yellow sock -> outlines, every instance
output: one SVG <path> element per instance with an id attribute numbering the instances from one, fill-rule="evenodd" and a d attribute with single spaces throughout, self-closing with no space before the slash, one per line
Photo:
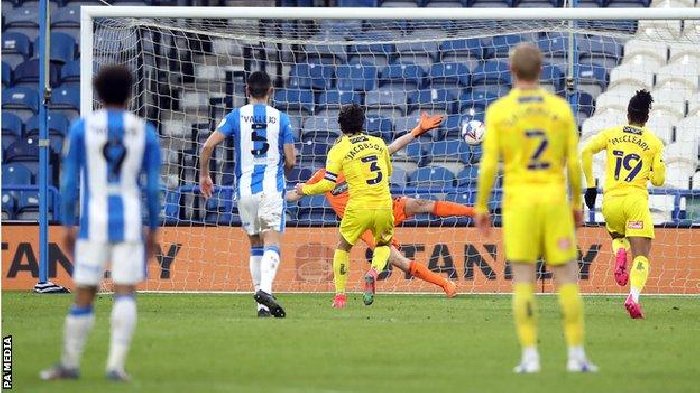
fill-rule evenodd
<path id="1" fill-rule="evenodd" d="M 584 326 L 583 303 L 582 299 L 579 293 L 578 284 L 565 284 L 560 286 L 558 292 L 560 306 L 563 316 L 563 320 L 565 339 L 568 347 L 582 347 L 584 338 Z"/>
<path id="2" fill-rule="evenodd" d="M 537 322 L 536 307 L 534 293 L 534 284 L 526 283 L 513 284 L 513 300 L 512 304 L 517 333 L 520 343 L 523 348 L 532 348 L 536 346 L 537 342 Z"/>
<path id="3" fill-rule="evenodd" d="M 643 289 L 647 281 L 649 273 L 649 261 L 647 257 L 643 256 L 638 256 L 634 258 L 630 271 L 630 285 L 631 293 L 635 302 L 639 302 L 639 295 Z"/>
<path id="4" fill-rule="evenodd" d="M 379 247 L 375 247 L 373 254 L 371 265 L 375 270 L 376 272 L 381 273 L 386 266 L 390 255 L 390 246 L 381 246 Z"/>
<path id="5" fill-rule="evenodd" d="M 626 238 L 621 238 L 617 239 L 613 239 L 612 242 L 612 250 L 614 254 L 621 248 L 623 248 L 629 252 L 630 248 L 630 244 L 628 239 Z"/>
<path id="6" fill-rule="evenodd" d="M 349 263 L 349 253 L 343 250 L 336 249 L 334 253 L 333 264 L 334 281 L 336 293 L 345 293 Z"/>

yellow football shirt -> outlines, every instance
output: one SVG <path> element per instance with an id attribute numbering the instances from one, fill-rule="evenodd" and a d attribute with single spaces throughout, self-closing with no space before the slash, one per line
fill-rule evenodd
<path id="1" fill-rule="evenodd" d="M 388 148 L 381 138 L 363 134 L 356 134 L 351 136 L 343 135 L 330 150 L 327 156 L 326 173 L 324 180 L 314 184 L 305 184 L 302 188 L 303 194 L 317 194 L 326 192 L 333 188 L 339 173 L 343 173 L 347 184 L 349 197 L 346 210 L 351 210 L 365 207 L 374 209 L 391 208 L 392 204 L 389 181 L 392 171 L 392 166 Z"/>
<path id="2" fill-rule="evenodd" d="M 592 171 L 592 156 L 602 150 L 606 150 L 606 163 L 604 193 L 608 195 L 621 195 L 638 190 L 648 194 L 646 182 L 650 181 L 655 185 L 663 185 L 665 181 L 665 165 L 663 161 L 663 142 L 647 128 L 629 125 L 621 125 L 603 130 L 592 138 L 586 145 L 582 151 L 583 169 L 588 189 L 596 186 Z"/>
<path id="3" fill-rule="evenodd" d="M 543 89 L 521 89 L 513 88 L 509 94 L 490 105 L 486 112 L 485 124 L 486 128 L 484 139 L 477 198 L 475 207 L 477 212 L 486 212 L 488 199 L 490 195 L 499 159 L 503 161 L 504 185 L 504 209 L 507 203 L 516 203 L 534 198 L 538 201 L 557 203 L 567 199 L 567 179 L 569 184 L 573 206 L 581 206 L 581 171 L 577 155 L 578 133 L 573 114 L 567 102 Z"/>

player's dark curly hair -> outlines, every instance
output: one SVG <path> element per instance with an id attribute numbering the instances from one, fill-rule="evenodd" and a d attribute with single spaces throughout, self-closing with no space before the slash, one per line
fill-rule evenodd
<path id="1" fill-rule="evenodd" d="M 350 135 L 362 132 L 364 127 L 365 117 L 365 112 L 362 106 L 355 104 L 347 104 L 342 107 L 338 116 L 338 123 L 341 127 L 341 131 L 345 134 Z"/>
<path id="2" fill-rule="evenodd" d="M 93 80 L 93 86 L 97 94 L 100 101 L 105 105 L 111 105 L 124 106 L 130 97 L 133 85 L 133 79 L 131 71 L 123 65 L 118 65 L 114 64 L 110 65 L 102 66 Z"/>
<path id="3" fill-rule="evenodd" d="M 628 107 L 628 119 L 630 123 L 644 125 L 648 120 L 653 99 L 649 91 L 645 89 L 637 91 L 635 95 L 630 99 Z"/>
<path id="4" fill-rule="evenodd" d="M 248 89 L 249 93 L 253 98 L 260 99 L 265 98 L 269 91 L 272 86 L 271 78 L 266 72 L 262 71 L 255 71 L 249 75 L 246 82 Z"/>

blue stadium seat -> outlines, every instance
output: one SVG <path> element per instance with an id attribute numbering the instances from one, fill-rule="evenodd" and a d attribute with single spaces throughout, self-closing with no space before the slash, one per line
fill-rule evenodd
<path id="1" fill-rule="evenodd" d="M 367 115 L 365 121 L 364 126 L 365 132 L 371 135 L 381 137 L 385 142 L 390 143 L 393 139 L 393 128 L 392 123 L 390 118 L 374 115 Z"/>
<path id="2" fill-rule="evenodd" d="M 14 197 L 13 193 L 7 192 L 3 192 L 1 197 L 2 203 L 2 220 L 12 220 L 15 218 L 16 208 L 16 200 Z"/>
<path id="3" fill-rule="evenodd" d="M 458 88 L 458 86 L 467 87 L 470 85 L 470 72 L 468 68 L 464 63 L 450 62 L 444 62 L 433 65 L 429 72 L 430 86 L 436 88 Z"/>
<path id="4" fill-rule="evenodd" d="M 221 192 L 217 193 L 207 200 L 206 205 L 205 222 L 214 223 L 218 225 L 232 225 L 240 223 L 240 219 L 236 214 L 234 217 L 235 206 L 235 202 L 232 193 L 228 192 Z"/>
<path id="5" fill-rule="evenodd" d="M 459 192 L 453 193 L 449 193 L 445 195 L 445 200 L 448 201 L 462 204 L 472 206 L 476 201 L 476 190 L 471 191 Z"/>
<path id="6" fill-rule="evenodd" d="M 478 113 L 484 113 L 487 106 L 493 102 L 498 99 L 499 95 L 486 92 L 476 91 L 468 91 L 460 97 L 460 110 L 463 114 L 467 110 L 473 109 Z"/>
<path id="7" fill-rule="evenodd" d="M 464 170 L 458 173 L 456 177 L 456 183 L 457 187 L 462 188 L 475 188 L 478 180 L 478 166 L 474 165 L 467 165 Z"/>
<path id="8" fill-rule="evenodd" d="M 623 56 L 623 45 L 616 39 L 604 36 L 590 36 L 586 39 L 581 39 L 576 42 L 580 62 L 587 64 L 590 62 L 598 63 L 606 69 L 611 69 L 618 65 Z"/>
<path id="9" fill-rule="evenodd" d="M 310 179 L 314 172 L 313 172 L 311 168 L 294 168 L 288 173 L 286 177 L 288 182 L 293 184 L 305 182 Z"/>
<path id="10" fill-rule="evenodd" d="M 304 89 L 310 88 L 323 90 L 324 89 L 330 89 L 333 83 L 334 71 L 332 66 L 322 63 L 301 63 L 293 66 L 290 71 L 290 76 L 289 87 Z"/>
<path id="11" fill-rule="evenodd" d="M 303 110 L 309 114 L 314 113 L 314 95 L 311 90 L 303 89 L 279 89 L 274 92 L 273 102 L 275 107 L 283 111 Z"/>
<path id="12" fill-rule="evenodd" d="M 50 107 L 53 110 L 73 115 L 77 115 L 80 110 L 80 91 L 78 87 L 70 86 L 72 87 L 61 87 L 53 91 Z"/>
<path id="13" fill-rule="evenodd" d="M 52 32 L 50 38 L 51 42 L 50 49 L 50 60 L 53 62 L 57 62 L 63 64 L 73 60 L 76 58 L 76 54 L 77 44 L 74 38 L 65 33 L 59 32 Z M 38 50 L 38 43 L 35 47 L 35 54 Z"/>
<path id="14" fill-rule="evenodd" d="M 5 23 L 4 30 L 13 30 L 26 32 L 35 37 L 38 33 L 39 27 L 39 20 L 38 3 L 35 7 L 29 5 L 7 10 L 4 14 Z"/>
<path id="15" fill-rule="evenodd" d="M 319 31 L 329 34 L 334 35 L 340 35 L 346 37 L 351 37 L 355 34 L 358 34 L 362 32 L 363 24 L 362 20 L 330 20 L 323 20 L 316 22 L 318 23 Z"/>
<path id="16" fill-rule="evenodd" d="M 396 38 L 389 32 L 370 31 L 354 34 L 353 39 L 364 43 L 353 44 L 350 48 L 351 59 L 370 61 L 376 64 L 380 62 L 384 64 L 388 63 L 390 59 L 394 57 L 395 51 L 394 45 L 389 42 Z"/>
<path id="17" fill-rule="evenodd" d="M 420 114 L 416 114 L 412 115 L 395 118 L 393 121 L 394 131 L 394 138 L 398 137 L 411 131 L 415 127 L 417 126 L 420 119 Z"/>
<path id="18" fill-rule="evenodd" d="M 412 35 L 406 35 L 405 40 L 396 44 L 397 58 L 397 62 L 404 63 L 413 63 L 425 69 L 429 69 L 434 62 L 439 60 L 438 56 L 439 52 L 439 43 L 428 38 L 422 32 L 418 31 Z"/>
<path id="19" fill-rule="evenodd" d="M 394 110 L 401 114 L 406 114 L 407 96 L 406 92 L 401 90 L 385 89 L 379 89 L 367 92 L 365 96 L 365 105 L 368 109 L 368 114 L 395 115 Z"/>
<path id="20" fill-rule="evenodd" d="M 549 85 L 553 87 L 553 91 L 560 95 L 564 95 L 565 83 L 565 78 L 563 74 L 558 67 L 550 65 L 544 64 L 540 75 L 540 81 L 542 85 Z"/>
<path id="21" fill-rule="evenodd" d="M 22 191 L 17 205 L 16 219 L 21 220 L 39 220 L 39 191 Z M 47 198 L 49 212 L 51 217 L 53 214 L 53 198 Z"/>
<path id="22" fill-rule="evenodd" d="M 397 166 L 392 168 L 392 173 L 390 179 L 390 186 L 395 187 L 403 188 L 406 186 L 408 177 L 406 171 Z"/>
<path id="23" fill-rule="evenodd" d="M 412 63 L 392 63 L 380 71 L 379 82 L 379 87 L 396 86 L 403 89 L 416 89 L 422 86 L 426 73 L 422 68 Z"/>
<path id="24" fill-rule="evenodd" d="M 477 66 L 473 73 L 471 83 L 473 87 L 479 87 L 487 85 L 492 85 L 503 86 L 507 88 L 510 86 L 511 82 L 510 70 L 507 61 L 492 60 L 488 60 Z"/>
<path id="25" fill-rule="evenodd" d="M 471 145 L 469 146 L 468 161 L 473 164 L 475 164 L 479 163 L 481 158 L 482 152 L 482 146 L 483 145 L 480 144 L 476 145 Z"/>
<path id="26" fill-rule="evenodd" d="M 582 91 L 578 91 L 576 92 L 578 103 L 577 108 L 578 112 L 586 114 L 587 117 L 591 117 L 593 115 L 595 104 L 593 97 L 589 94 Z"/>
<path id="27" fill-rule="evenodd" d="M 450 40 L 442 42 L 439 48 L 440 54 L 440 58 L 444 61 L 464 62 L 467 60 L 480 60 L 484 58 L 493 57 L 493 52 L 491 49 L 483 47 L 481 40 L 474 38 L 470 39 L 466 39 Z"/>
<path id="28" fill-rule="evenodd" d="M 80 59 L 74 60 L 67 63 L 61 68 L 60 76 L 60 80 L 61 84 L 66 85 L 70 85 L 79 86 L 80 78 Z"/>
<path id="29" fill-rule="evenodd" d="M 3 89 L 2 94 L 2 110 L 10 109 L 14 112 L 20 114 L 20 117 L 24 118 L 28 118 L 32 115 L 38 113 L 39 101 L 39 95 L 35 90 L 25 87 L 14 87 L 16 88 Z"/>
<path id="30" fill-rule="evenodd" d="M 338 0 L 337 6 L 342 7 L 378 7 L 381 0 Z"/>
<path id="31" fill-rule="evenodd" d="M 325 162 L 326 156 L 330 146 L 326 144 L 313 142 L 311 143 L 302 143 L 299 152 L 299 158 L 301 163 L 308 163 L 312 164 L 315 163 L 323 165 Z"/>
<path id="32" fill-rule="evenodd" d="M 334 61 L 340 63 L 345 63 L 347 60 L 347 46 L 345 43 L 345 37 L 342 33 L 322 32 L 306 40 L 311 43 L 305 44 L 305 52 L 307 61 L 311 62 L 326 61 Z"/>
<path id="33" fill-rule="evenodd" d="M 67 135 L 70 123 L 67 117 L 58 113 L 49 113 L 47 122 L 49 134 L 63 136 Z M 39 134 L 39 116 L 34 116 L 27 121 L 25 133 L 26 136 L 34 136 Z"/>
<path id="34" fill-rule="evenodd" d="M 13 79 L 12 70 L 9 64 L 3 61 L 2 64 L 2 84 L 3 88 L 11 87 L 13 83 Z"/>
<path id="35" fill-rule="evenodd" d="M 578 88 L 585 91 L 595 97 L 597 97 L 600 93 L 606 89 L 608 82 L 608 75 L 607 71 L 603 66 L 595 64 L 587 65 L 580 64 L 577 68 L 577 76 L 576 80 Z"/>
<path id="36" fill-rule="evenodd" d="M 302 198 L 298 203 L 298 220 L 304 224 L 309 225 L 313 225 L 322 224 L 328 222 L 337 222 L 337 217 L 324 195 L 313 195 Z"/>
<path id="37" fill-rule="evenodd" d="M 173 222 L 179 219 L 180 215 L 180 201 L 182 194 L 177 190 L 166 190 L 162 198 L 163 202 L 163 206 L 162 209 L 166 222 Z"/>
<path id="38" fill-rule="evenodd" d="M 72 4 L 74 5 L 70 5 L 58 8 L 55 12 L 52 13 L 50 22 L 51 22 L 50 26 L 52 31 L 56 31 L 58 30 L 67 28 L 78 29 L 80 28 L 80 5 Z"/>
<path id="39" fill-rule="evenodd" d="M 454 113 L 457 102 L 457 97 L 451 94 L 450 90 L 444 89 L 427 89 L 425 90 L 417 90 L 409 92 L 408 97 L 409 110 L 420 109 L 424 109 L 432 112 L 445 113 Z"/>
<path id="40" fill-rule="evenodd" d="M 444 141 L 433 142 L 431 148 L 429 155 L 433 162 L 461 162 L 465 164 L 469 162 L 469 150 L 466 144 L 460 140 L 448 140 Z"/>
<path id="41" fill-rule="evenodd" d="M 312 143 L 322 143 L 328 145 L 333 145 L 337 140 L 339 136 L 335 133 L 331 133 L 323 131 L 312 131 L 307 132 L 302 136 L 301 141 L 303 144 Z"/>
<path id="42" fill-rule="evenodd" d="M 454 189 L 455 178 L 454 174 L 445 168 L 438 166 L 428 166 L 426 167 L 420 168 L 409 175 L 409 185 L 426 190 L 445 192 Z"/>
<path id="43" fill-rule="evenodd" d="M 493 51 L 493 56 L 497 58 L 508 58 L 510 51 L 513 47 L 519 43 L 528 40 L 523 35 L 519 34 L 507 34 L 505 35 L 500 35 L 494 36 L 490 44 L 482 43 L 485 47 L 487 47 Z"/>
<path id="44" fill-rule="evenodd" d="M 22 162 L 30 163 L 34 162 L 38 163 L 39 157 L 38 139 L 34 138 L 28 139 L 21 139 L 8 147 L 5 152 L 5 163 Z"/>
<path id="45" fill-rule="evenodd" d="M 378 71 L 377 67 L 370 63 L 358 62 L 341 65 L 336 68 L 337 88 L 341 90 L 362 90 L 367 91 L 375 89 L 377 85 L 377 77 Z"/>
<path id="46" fill-rule="evenodd" d="M 320 93 L 318 100 L 318 105 L 320 109 L 337 108 L 341 107 L 341 106 L 353 103 L 362 105 L 364 98 L 363 93 L 350 90 L 328 90 Z"/>
<path id="47" fill-rule="evenodd" d="M 41 66 L 41 61 L 37 58 L 35 59 L 28 60 L 16 66 L 14 73 L 14 84 L 17 86 L 22 86 L 35 87 L 39 82 L 39 74 Z M 54 87 L 58 86 L 60 71 L 60 66 L 54 63 L 50 63 L 49 68 L 49 81 L 51 86 Z"/>
<path id="48" fill-rule="evenodd" d="M 32 173 L 27 167 L 22 164 L 18 163 L 8 164 L 2 165 L 2 184 L 7 185 L 27 185 L 32 184 Z"/>
<path id="49" fill-rule="evenodd" d="M 31 56 L 32 52 L 31 42 L 27 35 L 17 32 L 4 32 L 2 36 L 2 61 L 7 63 L 13 68 Z"/>
<path id="50" fill-rule="evenodd" d="M 342 134 L 336 117 L 312 116 L 307 119 L 304 124 L 304 127 L 302 131 L 302 136 L 309 134 L 313 134 L 319 132 L 331 134 L 335 134 L 336 136 L 340 136 Z"/>
<path id="51" fill-rule="evenodd" d="M 22 135 L 23 127 L 22 119 L 15 115 L 14 114 L 3 111 L 1 120 L 2 122 L 2 135 L 4 139 L 7 136 L 13 136 L 19 139 Z"/>

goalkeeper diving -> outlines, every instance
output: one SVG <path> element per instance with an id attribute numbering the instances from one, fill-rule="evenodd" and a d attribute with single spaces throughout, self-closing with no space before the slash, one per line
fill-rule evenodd
<path id="1" fill-rule="evenodd" d="M 429 213 L 439 217 L 462 216 L 473 217 L 473 208 L 457 203 L 442 201 L 423 200 L 405 197 L 400 197 L 393 200 L 393 218 L 394 226 L 399 226 L 402 222 L 419 213 Z M 392 241 L 389 260 L 390 264 L 413 276 L 438 286 L 442 288 L 448 297 L 456 296 L 456 284 L 438 274 L 432 272 L 425 266 L 407 258 L 399 251 L 400 243 L 395 237 Z M 417 126 L 408 133 L 398 138 L 388 146 L 389 154 L 393 154 L 406 146 L 416 138 L 432 129 L 436 128 L 443 121 L 443 116 L 439 115 L 429 116 L 423 113 Z M 349 197 L 348 186 L 343 174 L 339 173 L 334 187 L 324 194 L 339 218 L 343 219 Z M 346 286 L 348 270 L 345 261 L 339 260 L 339 266 L 334 266 L 335 287 L 336 293 L 333 302 L 333 307 L 338 308 L 346 307 Z M 326 169 L 320 169 L 305 184 L 316 184 L 326 177 Z M 365 231 L 361 238 L 367 246 L 373 249 L 375 245 L 373 236 L 370 231 Z M 303 196 L 294 191 L 287 193 L 287 201 L 296 201 Z"/>

